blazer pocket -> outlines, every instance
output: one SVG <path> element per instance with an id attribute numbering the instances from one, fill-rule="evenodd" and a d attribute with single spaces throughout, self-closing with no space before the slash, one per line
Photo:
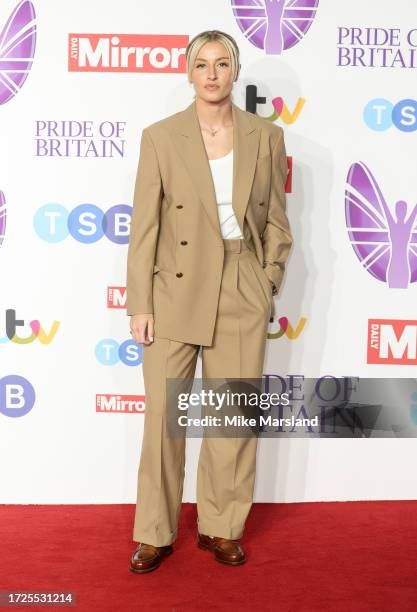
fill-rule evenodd
<path id="1" fill-rule="evenodd" d="M 251 201 L 252 199 L 251 205 L 254 213 L 257 220 L 261 220 L 266 219 L 268 207 L 268 202 L 264 200 L 266 199 L 261 199 L 260 197 L 254 198 L 252 196 Z"/>
<path id="2" fill-rule="evenodd" d="M 166 268 L 161 268 L 157 265 L 155 264 L 153 268 L 153 275 L 157 274 L 158 273 L 162 273 L 163 275 L 167 274 L 167 275 L 171 276 L 175 273 L 173 271 L 165 269 Z"/>

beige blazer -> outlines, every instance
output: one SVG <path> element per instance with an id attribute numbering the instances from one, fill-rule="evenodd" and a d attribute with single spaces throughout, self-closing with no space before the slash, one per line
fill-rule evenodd
<path id="1" fill-rule="evenodd" d="M 183 342 L 208 346 L 212 344 L 223 267 L 224 253 L 213 181 L 207 155 L 198 120 L 195 100 L 186 109 L 143 128 L 135 186 L 127 261 L 127 314 L 154 313 L 155 336 Z M 233 188 L 232 205 L 244 239 L 254 251 L 265 275 L 262 281 L 277 292 L 282 282 L 286 260 L 292 243 L 292 238 L 286 212 L 285 184 L 288 172 L 283 129 L 264 119 L 243 110 L 232 103 L 233 123 Z"/>

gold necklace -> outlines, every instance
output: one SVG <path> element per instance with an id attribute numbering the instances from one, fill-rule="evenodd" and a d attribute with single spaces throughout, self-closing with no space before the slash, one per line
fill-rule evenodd
<path id="1" fill-rule="evenodd" d="M 208 127 L 210 128 L 206 128 L 202 126 L 201 126 L 203 130 L 208 131 L 210 131 L 211 136 L 214 137 L 217 133 L 218 132 L 223 128 L 221 127 L 216 130 L 214 128 Z M 228 126 L 223 126 L 226 127 L 232 127 L 233 124 L 232 124 Z"/>

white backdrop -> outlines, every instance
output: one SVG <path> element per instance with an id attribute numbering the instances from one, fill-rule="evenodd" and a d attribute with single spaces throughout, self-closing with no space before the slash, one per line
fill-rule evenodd
<path id="1" fill-rule="evenodd" d="M 136 497 L 136 482 L 144 415 L 96 412 L 96 394 L 143 395 L 142 365 L 129 366 L 121 361 L 105 365 L 96 349 L 104 338 L 118 344 L 129 341 L 129 320 L 124 309 L 107 308 L 107 288 L 125 286 L 127 244 L 117 244 L 104 237 L 88 245 L 70 236 L 55 242 L 42 236 L 42 207 L 48 204 L 63 206 L 69 212 L 81 204 L 93 204 L 105 212 L 114 205 L 131 205 L 142 127 L 185 108 L 195 94 L 184 73 L 68 71 L 69 34 L 107 34 L 175 35 L 186 41 L 203 29 L 218 28 L 235 36 L 241 51 L 242 74 L 234 87 L 233 100 L 245 109 L 247 87 L 254 84 L 267 101 L 256 109 L 261 116 L 272 115 L 271 99 L 281 95 L 291 113 L 301 98 L 305 104 L 294 121 L 274 120 L 284 127 L 287 153 L 292 159 L 292 190 L 286 197 L 294 244 L 276 307 L 278 317 L 287 317 L 294 328 L 302 317 L 307 320 L 298 338 L 268 339 L 264 373 L 377 377 L 412 377 L 416 365 L 366 363 L 368 319 L 414 320 L 417 287 L 394 289 L 370 275 L 360 264 L 350 244 L 345 221 L 344 194 L 350 164 L 363 160 L 372 170 L 391 209 L 399 198 L 416 205 L 416 135 L 393 126 L 381 132 L 369 128 L 362 115 L 368 101 L 382 97 L 394 103 L 415 96 L 415 69 L 407 67 L 338 66 L 338 28 L 399 28 L 402 48 L 407 49 L 406 34 L 417 23 L 414 0 L 368 2 L 320 0 L 314 21 L 302 41 L 278 55 L 269 55 L 246 39 L 236 23 L 230 1 L 193 2 L 188 0 L 149 2 L 126 0 L 115 2 L 34 0 L 37 35 L 33 65 L 19 93 L 0 106 L 0 187 L 7 205 L 7 224 L 0 252 L 0 502 L 5 503 L 133 503 Z M 417 492 L 415 473 L 416 447 L 415 439 L 263 439 L 259 445 L 255 501 L 277 502 L 370 499 L 415 499 Z M 120 122 L 123 153 L 108 157 L 88 155 L 42 156 L 37 153 L 37 121 L 92 121 L 95 133 L 101 122 Z M 8 341 L 6 323 L 8 309 L 25 324 L 17 327 L 17 337 L 30 336 L 29 321 L 38 320 L 47 334 L 56 320 L 59 324 L 51 343 Z M 25 404 L 12 404 L 7 376 L 21 376 L 35 392 L 34 406 L 25 414 Z M 187 469 L 183 501 L 194 501 L 196 470 L 200 439 L 187 441 Z M 20 2 L 5 0 L 0 5 L 0 28 Z M 278 331 L 277 319 L 269 331 Z"/>

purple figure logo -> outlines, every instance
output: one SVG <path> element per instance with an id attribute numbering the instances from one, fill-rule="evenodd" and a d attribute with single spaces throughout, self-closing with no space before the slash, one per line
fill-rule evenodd
<path id="1" fill-rule="evenodd" d="M 400 200 L 395 203 L 395 215 L 389 209 L 376 180 L 367 166 L 362 162 L 358 162 L 351 165 L 347 178 L 347 185 L 345 193 L 345 208 L 346 222 L 351 243 L 358 258 L 367 271 L 380 281 L 387 282 L 390 288 L 407 288 L 409 284 L 417 281 L 417 226 L 415 222 L 417 214 L 417 203 L 407 217 L 407 202 Z"/>
<path id="2" fill-rule="evenodd" d="M 239 27 L 247 39 L 258 48 L 265 50 L 266 54 L 280 55 L 284 49 L 288 49 L 297 44 L 304 36 L 310 27 L 314 19 L 319 0 L 232 0 L 231 5 Z"/>
<path id="3" fill-rule="evenodd" d="M 36 35 L 35 12 L 32 2 L 26 0 L 22 0 L 16 7 L 10 16 L 0 35 L 0 104 L 6 103 L 18 93 L 26 79 L 32 64 L 35 50 L 36 40 Z"/>
<path id="4" fill-rule="evenodd" d="M 4 195 L 2 191 L 0 191 L 0 246 L 1 246 L 4 239 L 6 227 L 6 201 Z"/>

